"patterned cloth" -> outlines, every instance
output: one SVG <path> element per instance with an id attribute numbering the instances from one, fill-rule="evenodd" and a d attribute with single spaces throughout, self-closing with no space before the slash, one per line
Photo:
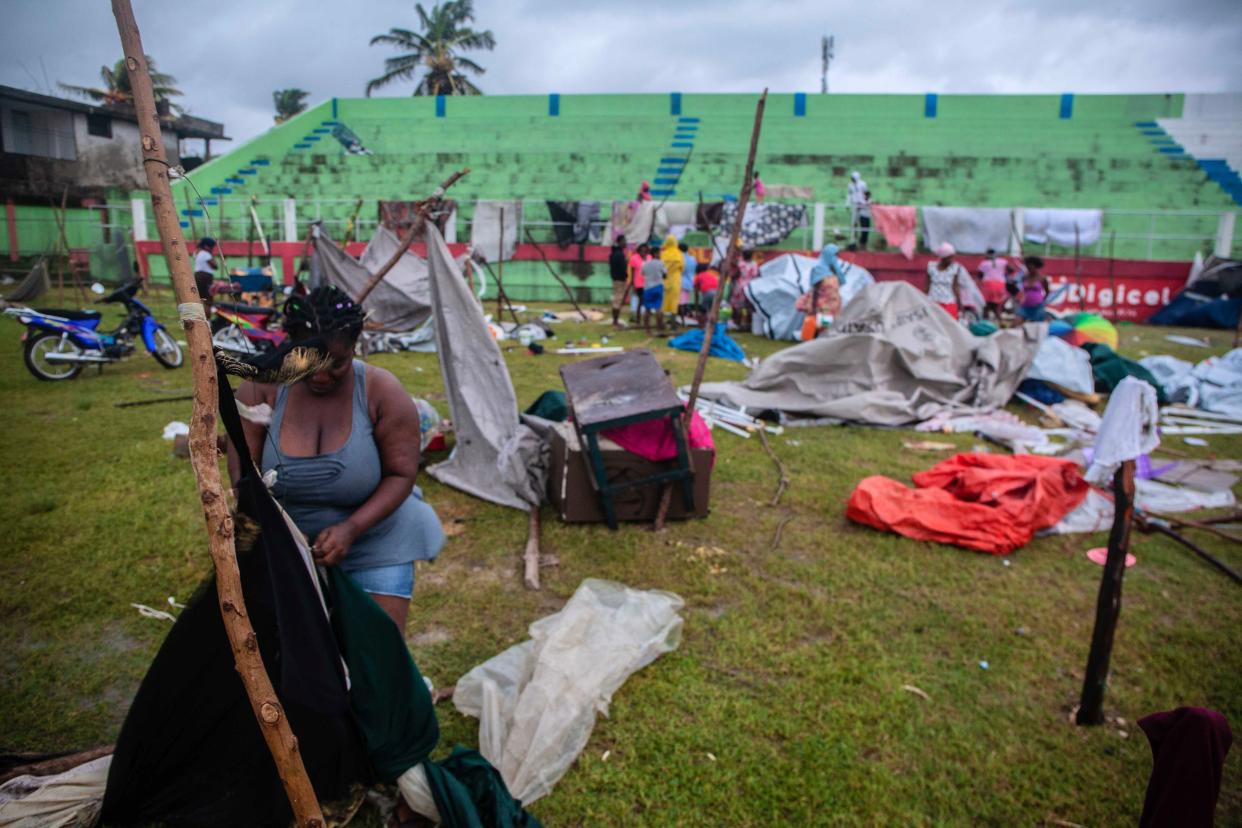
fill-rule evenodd
<path id="1" fill-rule="evenodd" d="M 760 204 L 748 204 L 743 220 L 740 237 L 744 248 L 749 248 L 777 244 L 805 223 L 806 212 L 804 205 L 770 203 Z M 737 214 L 737 202 L 728 202 L 723 205 L 719 224 L 715 231 L 717 235 L 729 237 Z M 718 245 L 718 249 L 727 249 L 727 239 L 724 244 Z"/>
<path id="2" fill-rule="evenodd" d="M 957 304 L 957 295 L 954 290 L 955 284 L 960 290 L 965 282 L 969 282 L 970 276 L 959 262 L 953 262 L 944 270 L 940 269 L 938 261 L 928 262 L 927 271 L 930 282 L 927 296 L 934 302 L 940 304 Z"/>

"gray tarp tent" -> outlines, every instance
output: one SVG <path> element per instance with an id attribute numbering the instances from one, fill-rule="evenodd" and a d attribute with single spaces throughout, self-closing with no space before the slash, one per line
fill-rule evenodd
<path id="1" fill-rule="evenodd" d="M 427 235 L 430 297 L 433 311 L 437 351 L 455 435 L 455 447 L 447 460 L 428 468 L 428 473 L 436 480 L 486 500 L 526 511 L 542 501 L 549 459 L 547 446 L 539 435 L 519 419 L 516 397 L 501 351 L 489 331 L 483 312 L 438 230 L 428 224 Z"/>
<path id="2" fill-rule="evenodd" d="M 1047 330 L 1044 324 L 1029 324 L 984 337 L 973 336 L 916 288 L 902 281 L 868 285 L 842 310 L 829 335 L 791 347 L 766 359 L 742 382 L 709 383 L 702 386 L 702 396 L 758 410 L 775 410 L 789 415 L 886 426 L 900 426 L 922 421 L 946 409 L 987 410 L 1005 405 L 1024 377 Z"/>
<path id="3" fill-rule="evenodd" d="M 406 332 L 416 330 L 431 317 L 428 269 L 426 261 L 407 251 L 363 303 L 368 315 L 368 327 L 391 332 Z M 311 262 L 311 285 L 334 284 L 354 298 L 360 294 L 375 272 L 382 268 L 400 246 L 400 239 L 381 225 L 357 261 L 329 238 L 318 224 L 313 234 L 314 256 Z"/>

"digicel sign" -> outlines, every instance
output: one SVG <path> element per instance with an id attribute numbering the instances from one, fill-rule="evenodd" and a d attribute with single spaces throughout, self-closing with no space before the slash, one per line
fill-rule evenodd
<path id="1" fill-rule="evenodd" d="M 1132 321 L 1143 321 L 1168 303 L 1185 282 L 1185 278 L 1151 276 L 1143 278 L 1133 276 L 1129 281 L 1115 280 L 1115 291 L 1110 279 L 1096 276 L 1082 278 L 1082 285 L 1078 284 L 1069 276 L 1050 276 L 1049 280 L 1054 293 L 1064 285 L 1068 285 L 1068 289 L 1050 306 L 1056 311 L 1070 311 L 1082 308 L 1100 312 L 1106 317 Z"/>

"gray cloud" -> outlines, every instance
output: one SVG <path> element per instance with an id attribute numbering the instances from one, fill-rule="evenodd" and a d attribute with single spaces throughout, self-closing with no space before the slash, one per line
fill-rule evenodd
<path id="1" fill-rule="evenodd" d="M 874 0 L 865 4 L 818 0 L 633 0 L 624 4 L 555 0 L 477 0 L 477 26 L 493 30 L 498 48 L 477 58 L 488 70 L 478 84 L 491 94 L 618 92 L 661 92 L 818 91 L 820 34 L 835 34 L 838 52 L 829 77 L 833 92 L 1000 93 L 1238 91 L 1242 82 L 1242 4 L 1229 0 L 1169 4 L 1164 0 L 1092 4 L 1079 0 L 902 2 Z M 241 141 L 271 125 L 271 90 L 294 85 L 311 91 L 311 100 L 362 95 L 366 81 L 378 74 L 391 50 L 367 45 L 371 36 L 394 26 L 416 27 L 412 1 L 398 0 L 327 4 L 280 0 L 134 1 L 145 44 L 162 69 L 178 77 L 192 113 L 226 123 L 228 133 Z M 85 85 L 96 82 L 99 67 L 119 57 L 119 41 L 107 3 L 90 0 L 4 0 L 0 42 L 0 83 L 57 94 L 57 80 Z M 393 87 L 383 94 L 409 94 L 413 83 Z"/>

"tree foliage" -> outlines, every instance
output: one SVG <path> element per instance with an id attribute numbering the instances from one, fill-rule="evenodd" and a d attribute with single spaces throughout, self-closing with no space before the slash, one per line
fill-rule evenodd
<path id="1" fill-rule="evenodd" d="M 371 39 L 371 45 L 389 45 L 401 50 L 401 54 L 385 60 L 384 73 L 367 84 L 366 93 L 368 97 L 376 90 L 396 81 L 412 79 L 421 73 L 413 95 L 478 95 L 483 93 L 465 74 L 482 75 L 486 70 L 460 52 L 494 49 L 495 40 L 490 30 L 477 31 L 469 25 L 474 19 L 473 0 L 448 0 L 434 5 L 429 13 L 420 2 L 414 6 L 419 19 L 420 32 L 395 27 Z"/>

